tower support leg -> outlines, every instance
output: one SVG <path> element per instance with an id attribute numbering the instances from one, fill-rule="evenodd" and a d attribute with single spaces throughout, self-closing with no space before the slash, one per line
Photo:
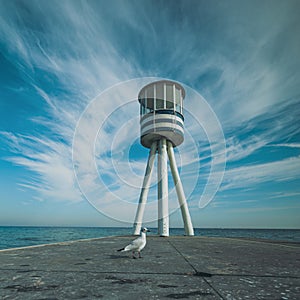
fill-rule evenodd
<path id="1" fill-rule="evenodd" d="M 193 236 L 194 234 L 193 226 L 191 220 L 183 188 L 179 175 L 174 154 L 173 144 L 169 141 L 167 142 L 168 146 L 168 155 L 170 163 L 170 166 L 174 183 L 176 188 L 177 195 L 181 210 L 182 217 L 184 222 L 185 234 L 189 236 Z"/>
<path id="2" fill-rule="evenodd" d="M 162 138 L 158 144 L 158 163 L 157 167 L 158 173 L 158 234 L 161 236 L 169 236 L 169 221 L 168 200 L 168 180 L 167 157 L 168 159 L 167 152 L 167 142 L 165 138 Z"/>
<path id="3" fill-rule="evenodd" d="M 138 235 L 140 234 L 143 218 L 146 203 L 150 186 L 152 173 L 157 147 L 157 143 L 156 141 L 152 143 L 149 154 L 146 169 L 140 196 L 134 224 L 134 235 Z"/>

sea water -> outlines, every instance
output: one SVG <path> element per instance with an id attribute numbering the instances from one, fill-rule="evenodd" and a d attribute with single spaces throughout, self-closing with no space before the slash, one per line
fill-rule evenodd
<path id="1" fill-rule="evenodd" d="M 132 235 L 132 228 L 114 227 L 40 227 L 18 226 L 0 226 L 0 249 L 5 249 L 44 244 L 62 242 L 83 239 L 97 238 L 111 236 Z M 291 242 L 300 242 L 300 230 L 282 229 L 209 229 L 195 228 L 195 236 L 224 237 L 231 237 L 254 238 L 276 240 Z M 184 229 L 180 228 L 170 228 L 170 235 L 184 235 Z M 157 229 L 152 227 L 149 235 L 157 235 Z"/>

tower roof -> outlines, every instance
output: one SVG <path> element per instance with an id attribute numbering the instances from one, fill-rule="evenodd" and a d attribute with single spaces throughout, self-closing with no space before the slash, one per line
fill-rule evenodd
<path id="1" fill-rule="evenodd" d="M 174 81 L 168 80 L 158 80 L 160 81 L 155 81 L 148 84 L 141 89 L 138 95 L 138 99 L 139 103 L 141 99 L 141 94 L 148 88 L 151 86 L 153 86 L 159 83 L 174 84 L 175 84 L 176 87 L 181 90 L 182 96 L 182 101 L 185 97 L 185 89 L 178 83 Z"/>

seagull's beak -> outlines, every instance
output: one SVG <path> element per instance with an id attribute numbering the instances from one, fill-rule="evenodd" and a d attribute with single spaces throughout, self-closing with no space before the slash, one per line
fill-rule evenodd
<path id="1" fill-rule="evenodd" d="M 148 232 L 152 232 L 148 229 L 147 230 Z"/>

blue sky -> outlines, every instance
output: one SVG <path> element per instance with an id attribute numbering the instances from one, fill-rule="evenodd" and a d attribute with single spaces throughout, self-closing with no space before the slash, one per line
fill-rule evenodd
<path id="1" fill-rule="evenodd" d="M 185 118 L 186 140 L 175 152 L 187 196 L 194 227 L 300 228 L 300 105 L 300 38 L 299 1 L 54 1 L 8 1 L 0 0 L 0 11 L 0 225 L 131 226 L 142 182 L 148 151 L 139 144 L 139 108 L 135 96 L 144 84 L 156 78 L 167 78 L 182 83 L 187 90 Z M 170 180 L 171 227 L 182 227 L 182 222 L 173 187 Z M 152 222 L 156 215 L 156 187 L 153 179 L 146 219 Z M 202 194 L 214 197 L 204 208 L 199 208 L 199 201 Z"/>

